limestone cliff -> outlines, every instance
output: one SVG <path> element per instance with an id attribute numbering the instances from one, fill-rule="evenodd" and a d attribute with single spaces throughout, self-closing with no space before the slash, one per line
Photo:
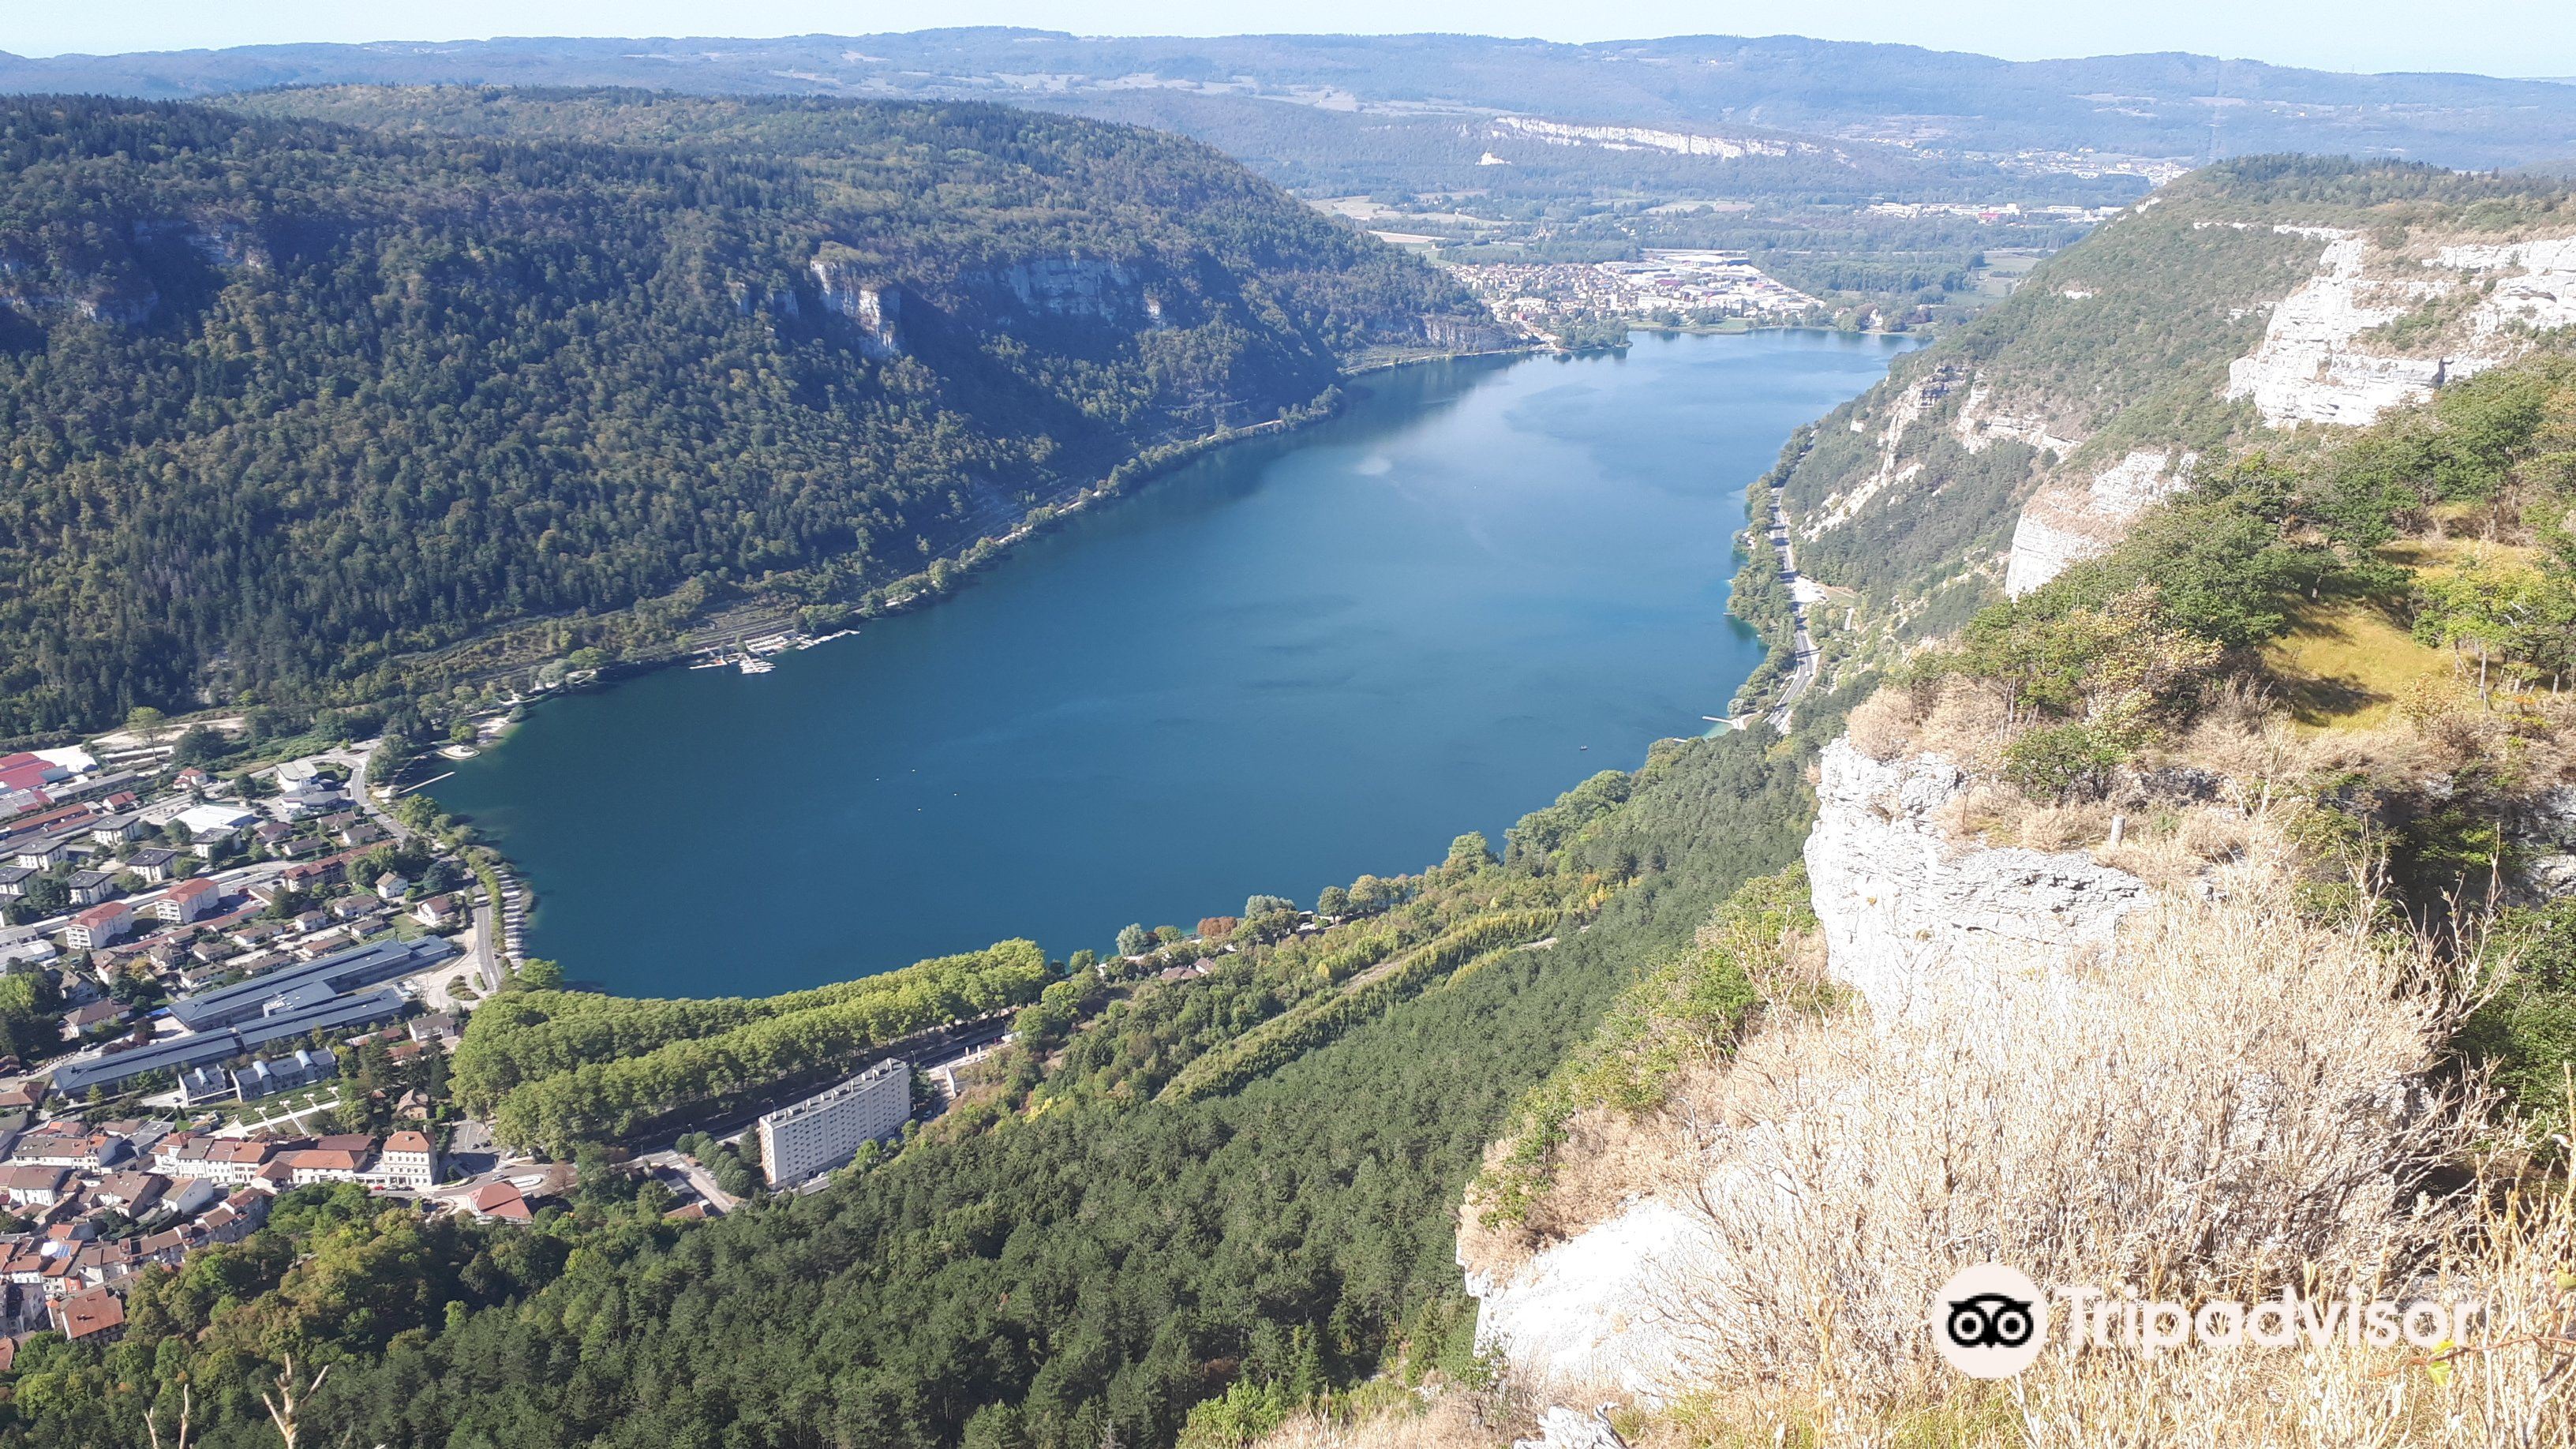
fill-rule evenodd
<path id="1" fill-rule="evenodd" d="M 1823 928 L 1829 974 L 1855 994 L 1872 1020 L 1894 1020 L 1933 1002 L 1976 1002 L 2006 979 L 2060 981 L 2109 949 L 2122 921 L 2151 897 L 2151 887 L 2135 876 L 2097 864 L 2088 854 L 1990 846 L 1957 835 L 1948 820 L 1970 784 L 1964 770 L 1933 754 L 1877 761 L 1845 739 L 1824 751 L 1817 786 L 1818 815 L 1805 848 L 1813 909 Z M 1680 1348 L 1667 1275 L 1715 1250 L 1688 1196 L 1716 1191 L 1760 1192 L 1758 1184 L 1669 1181 L 1650 1173 L 1603 1218 L 1519 1260 L 1484 1261 L 1462 1247 L 1469 1289 L 1479 1300 L 1478 1338 L 1532 1392 L 1562 1397 L 1601 1392 L 1655 1404 L 1671 1391 L 1666 1375 Z M 1757 1122 L 1733 1130 L 1758 1134 L 1766 1130 Z"/>
<path id="2" fill-rule="evenodd" d="M 2444 384 L 2517 358 L 2554 330 L 2576 325 L 2576 231 L 2562 206 L 2524 181 L 2452 177 L 2426 169 L 2228 163 L 2174 182 L 2035 269 L 2008 301 L 1920 354 L 1900 360 L 1884 384 L 1829 418 L 1785 490 L 1807 573 L 1898 608 L 1961 576 L 2024 593 L 2115 542 L 2139 513 L 2187 482 L 2193 462 L 2272 428 L 2361 425 Z"/>
<path id="3" fill-rule="evenodd" d="M 1821 756 L 1817 820 L 1805 849 L 1814 911 L 1824 927 L 1830 971 L 1880 1013 L 1903 1012 L 1931 992 L 1974 991 L 1982 979 L 2006 973 L 2045 975 L 2108 949 L 2121 918 L 2145 899 L 2149 887 L 2135 876 L 2097 864 L 2085 853 L 1987 847 L 1954 839 L 1943 818 L 1968 787 L 1960 768 L 1932 754 L 1881 763 L 1840 739 Z"/>
<path id="4" fill-rule="evenodd" d="M 2379 246 L 2360 233 L 2334 228 L 2281 226 L 2275 228 L 2329 238 L 2320 270 L 2274 309 L 2261 346 L 2230 364 L 2228 396 L 2252 399 L 2266 425 L 2279 428 L 2309 422 L 2365 426 L 2390 408 L 2421 401 L 2436 387 L 2511 360 L 2529 349 L 2531 334 L 2576 323 L 2576 236 L 2448 245 Z M 2389 329 L 2412 316 L 2424 324 L 2401 335 Z"/>
<path id="5" fill-rule="evenodd" d="M 2141 512 L 2187 487 L 2199 454 L 2181 449 L 2135 449 L 2087 477 L 2055 477 L 2041 487 L 2023 507 L 2014 529 L 2004 583 L 2005 593 L 2016 597 L 2037 588 L 2074 563 L 2106 553 Z"/>
<path id="6" fill-rule="evenodd" d="M 900 329 L 901 293 L 893 284 L 865 277 L 856 267 L 828 253 L 817 256 L 810 265 L 824 309 L 848 320 L 856 330 L 859 349 L 863 355 L 881 359 L 901 354 L 905 349 Z M 783 299 L 790 310 L 795 306 L 792 293 Z"/>

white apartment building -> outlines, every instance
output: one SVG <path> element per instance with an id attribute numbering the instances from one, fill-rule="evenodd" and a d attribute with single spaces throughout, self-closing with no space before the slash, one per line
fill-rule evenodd
<path id="1" fill-rule="evenodd" d="M 763 1164 L 771 1187 L 790 1186 L 816 1173 L 848 1162 L 863 1143 L 898 1133 L 911 1114 L 911 1068 L 901 1060 L 888 1060 L 822 1093 L 760 1117 L 757 1129 Z"/>

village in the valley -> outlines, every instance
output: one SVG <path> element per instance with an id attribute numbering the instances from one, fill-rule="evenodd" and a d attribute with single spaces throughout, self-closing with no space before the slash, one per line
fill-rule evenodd
<path id="1" fill-rule="evenodd" d="M 418 1200 L 434 1209 L 526 1222 L 569 1183 L 571 1167 L 505 1155 L 445 1101 L 446 1058 L 473 1003 L 502 988 L 514 965 L 525 894 L 493 861 L 470 862 L 435 831 L 429 801 L 366 782 L 376 741 L 360 741 L 222 776 L 181 760 L 200 731 L 128 729 L 82 746 L 0 754 L 0 1030 L 0 1362 L 30 1333 L 52 1328 L 75 1340 L 117 1333 L 124 1320 L 121 1287 L 138 1272 L 256 1231 L 277 1193 L 321 1184 Z M 680 1212 L 704 1216 L 730 1200 L 689 1163 L 662 1164 Z"/>

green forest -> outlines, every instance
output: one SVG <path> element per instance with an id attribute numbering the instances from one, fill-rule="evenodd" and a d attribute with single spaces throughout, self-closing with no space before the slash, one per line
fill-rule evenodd
<path id="1" fill-rule="evenodd" d="M 1329 929 L 1300 935 L 1298 914 L 1270 897 L 1202 925 L 1235 946 L 1207 976 L 1165 982 L 1159 972 L 1212 949 L 1206 937 L 1154 942 L 1132 961 L 1078 953 L 1021 1013 L 991 1080 L 884 1161 L 866 1157 L 819 1194 L 758 1202 L 704 1225 L 664 1222 L 665 1195 L 587 1146 L 573 1197 L 524 1230 L 433 1220 L 332 1189 L 290 1193 L 267 1230 L 136 1288 L 127 1338 L 103 1351 L 41 1334 L 20 1352 L 0 1405 L 0 1446 L 139 1444 L 152 1405 L 172 1424 L 184 1385 L 202 1449 L 275 1444 L 260 1398 L 292 1354 L 300 1376 L 330 1370 L 300 1412 L 311 1441 L 450 1446 L 629 1445 L 1042 1446 L 1169 1445 L 1197 1405 L 1242 1382 L 1301 1396 L 1389 1370 L 1468 1369 L 1472 1315 L 1454 1260 L 1454 1211 L 1488 1141 L 1613 1000 L 1691 948 L 1693 931 L 1738 884 L 1794 862 L 1811 804 L 1803 774 L 1849 698 L 1818 702 L 1791 741 L 1766 730 L 1658 745 L 1641 771 L 1600 775 L 1515 827 L 1501 856 L 1470 834 L 1433 870 L 1327 891 Z M 620 1003 L 557 992 L 506 993 L 477 1019 L 474 1052 L 542 1071 L 569 1061 L 648 1061 L 668 1046 L 835 1009 L 857 985 L 759 1003 Z M 1009 942 L 986 965 L 1014 972 L 1034 954 Z M 505 1079 L 489 1061 L 470 1070 L 486 1092 Z"/>
<path id="2" fill-rule="evenodd" d="M 857 598 L 1157 444 L 1275 417 L 1330 389 L 1345 356 L 1372 343 L 1420 341 L 1424 316 L 1482 317 L 1475 303 L 1429 268 L 1309 210 L 1201 144 L 1124 127 L 975 105 L 657 100 L 638 93 L 413 93 L 309 102 L 375 126 L 93 98 L 19 97 L 0 102 L 0 413 L 8 449 L 0 498 L 0 738 L 99 726 L 140 705 L 187 708 L 248 698 L 289 705 L 394 696 L 419 656 L 516 622 L 557 620 L 568 644 L 596 643 L 584 623 L 650 602 L 676 617 L 743 593 L 791 604 Z"/>

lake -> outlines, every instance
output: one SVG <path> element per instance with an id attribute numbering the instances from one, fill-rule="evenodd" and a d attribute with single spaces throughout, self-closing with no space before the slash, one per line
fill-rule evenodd
<path id="1" fill-rule="evenodd" d="M 1761 657 L 1751 633 L 1724 613 L 1745 492 L 1795 429 L 1874 383 L 1901 345 L 1885 339 L 1775 331 L 1736 336 L 1642 335 L 1626 354 L 1466 360 L 1367 374 L 1334 420 L 1221 449 L 1021 546 L 944 602 L 779 660 L 770 675 L 672 669 L 542 704 L 512 736 L 431 788 L 444 807 L 474 820 L 522 869 L 539 899 L 527 950 L 621 994 L 760 994 L 837 980 L 1022 935 L 1058 956 L 1108 945 L 1124 923 L 1191 925 L 1265 891 L 1310 904 L 1321 886 L 1434 865 L 1461 831 L 1502 829 L 1599 769 L 1634 768 L 1656 737 L 1702 733 Z"/>

